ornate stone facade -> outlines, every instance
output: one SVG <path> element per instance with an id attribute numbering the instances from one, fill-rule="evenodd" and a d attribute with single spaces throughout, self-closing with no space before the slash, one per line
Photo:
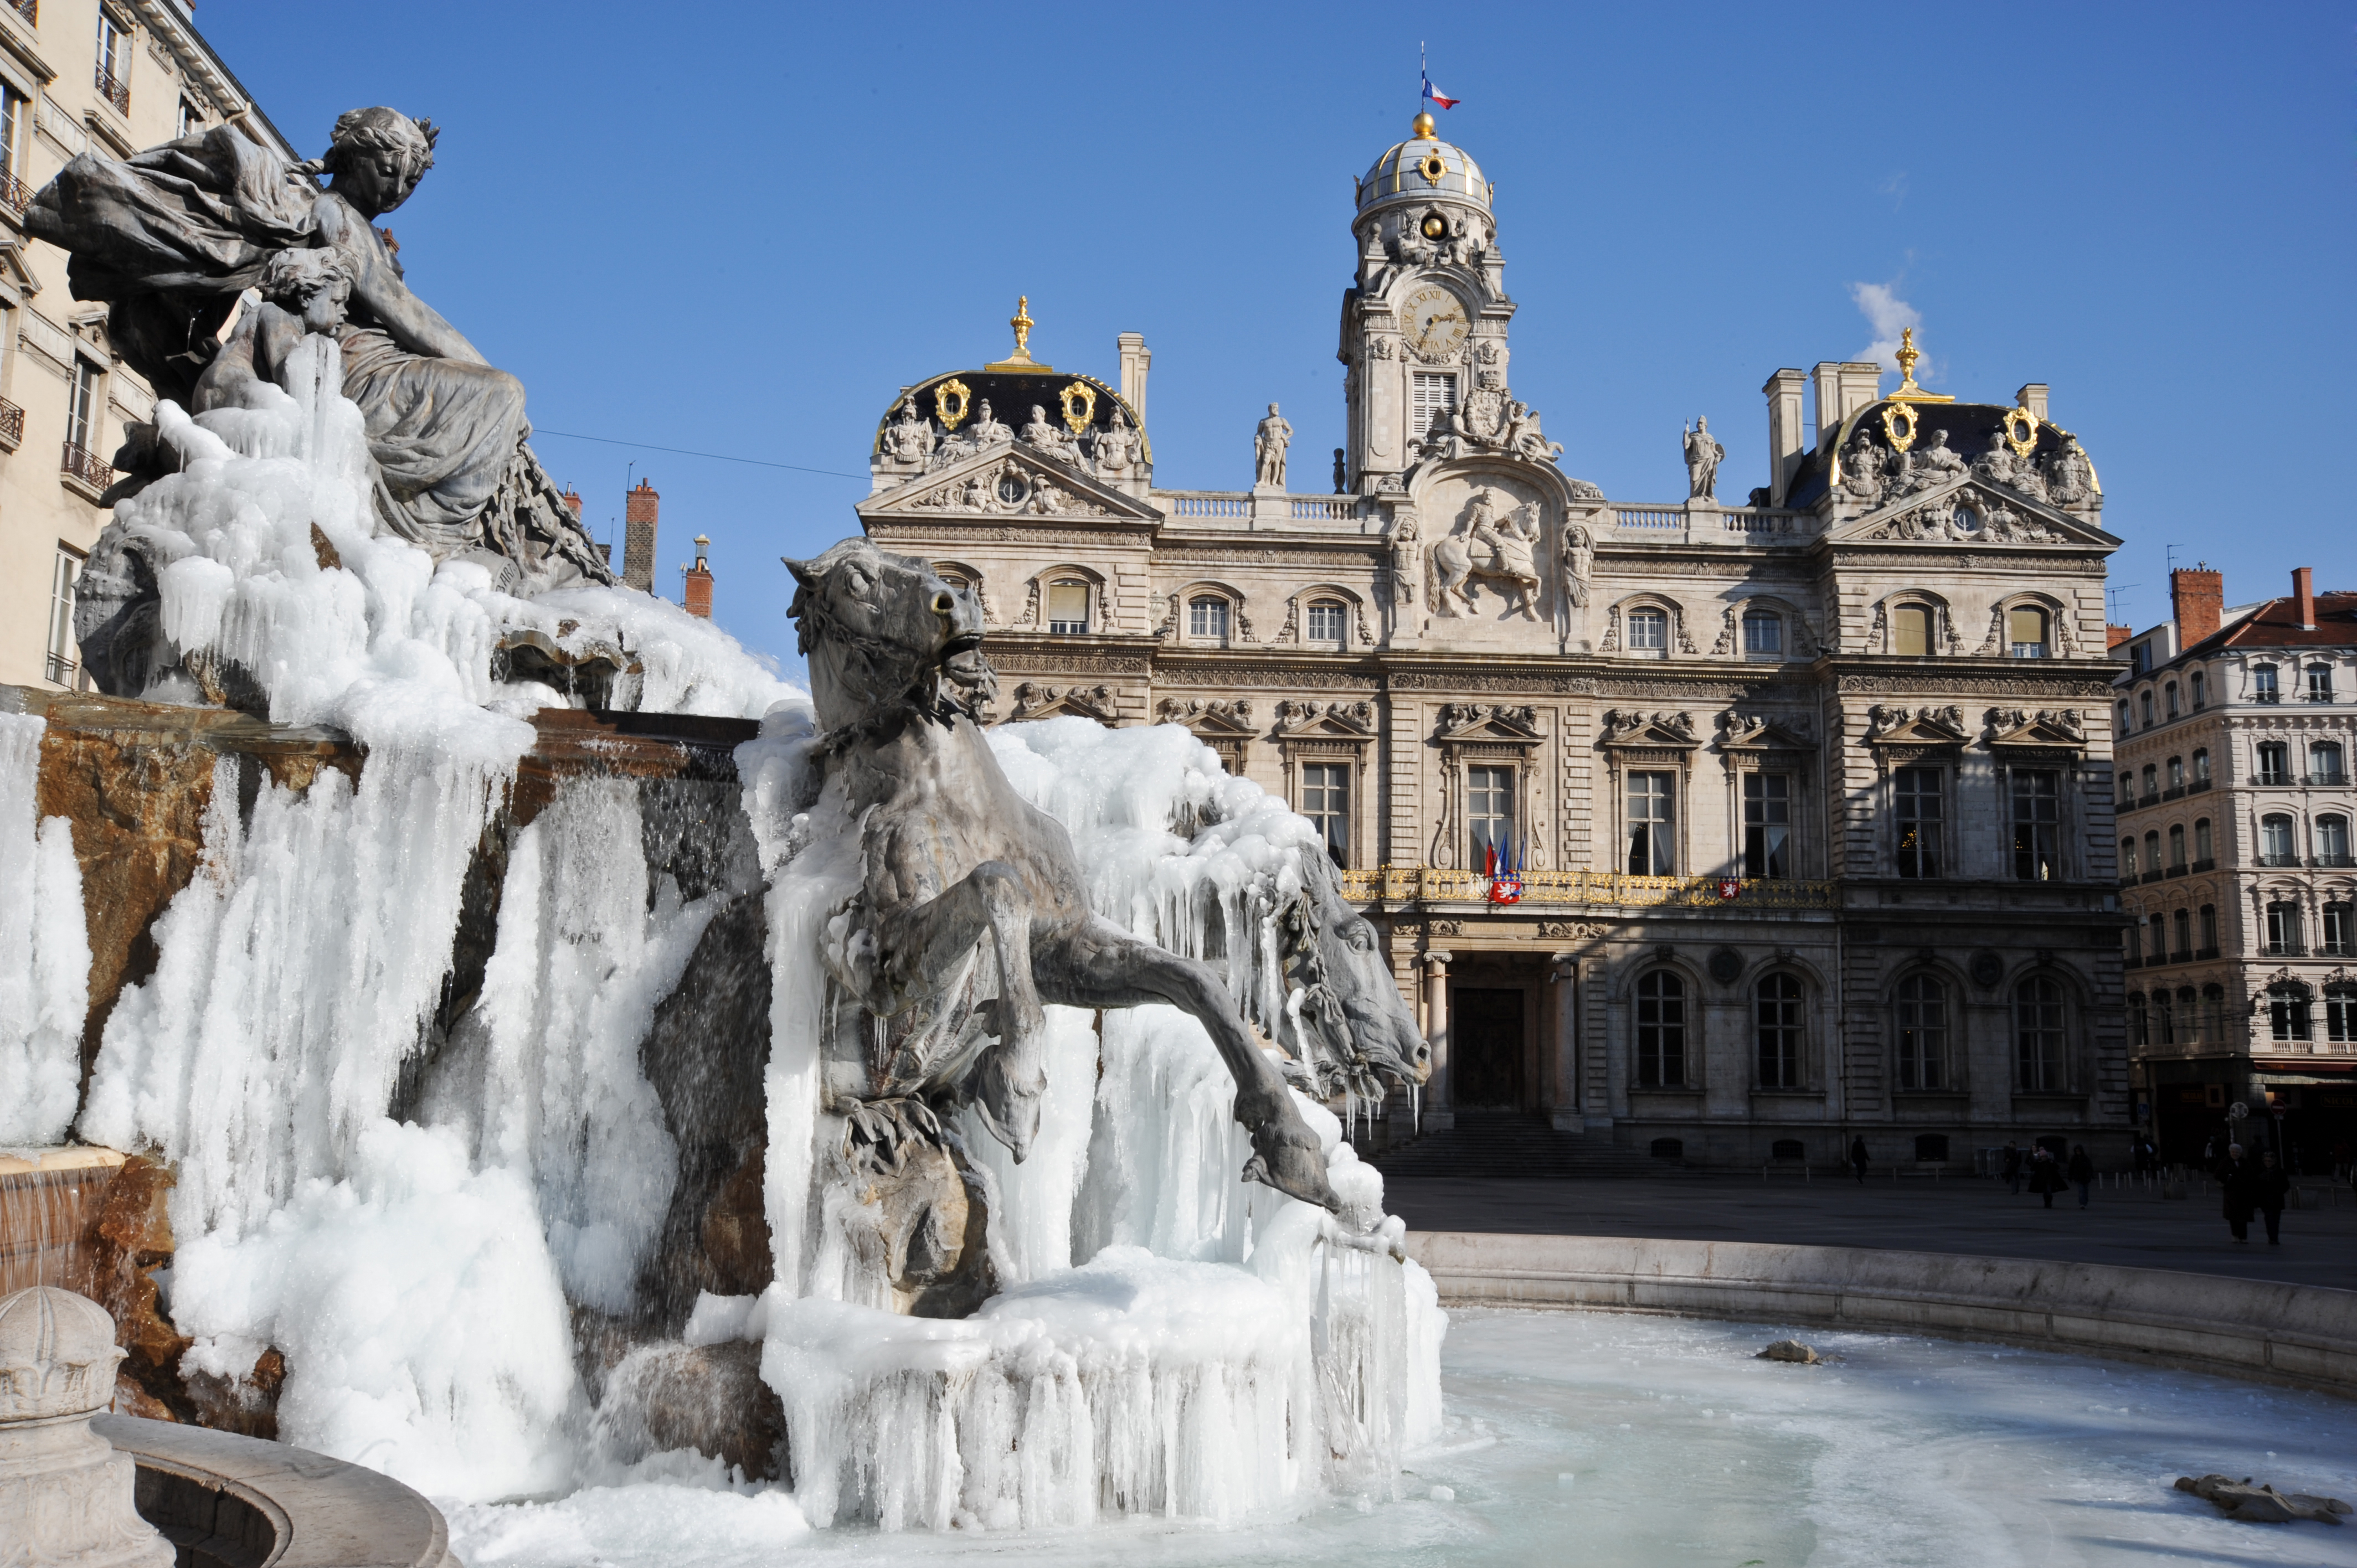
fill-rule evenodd
<path id="1" fill-rule="evenodd" d="M 920 382 L 879 420 L 865 528 L 985 595 L 994 661 L 1045 695 L 1023 713 L 1084 712 L 1114 724 L 1178 722 L 1326 828 L 1444 1059 L 1423 1101 L 1426 1126 L 1478 1106 L 1544 1113 L 1556 1128 L 1705 1164 L 1835 1159 L 1862 1132 L 1877 1161 L 1956 1165 L 2011 1136 L 2125 1143 L 2128 1113 L 2109 751 L 2113 663 L 2102 650 L 2106 533 L 2093 466 L 2029 385 L 2011 404 L 1951 403 L 1907 381 L 1885 397 L 1871 365 L 1816 367 L 1818 443 L 1804 439 L 1804 372 L 1781 369 L 1768 381 L 1770 483 L 1733 507 L 1690 470 L 1685 502 L 1616 502 L 1577 477 L 1511 384 L 1510 318 L 1489 184 L 1465 153 L 1419 129 L 1361 179 L 1338 353 L 1345 367 L 1345 495 L 1155 489 L 1139 361 L 1118 394 L 1100 381 L 1079 461 L 1003 442 L 909 473 L 926 439 L 897 428 L 956 386 L 1028 408 L 1076 378 L 956 372 Z M 1114 418 L 1138 431 L 1136 457 L 1114 474 L 1088 458 Z M 1008 468 L 1059 493 L 1053 512 L 1006 501 Z M 1519 904 L 1493 901 L 1492 850 L 1521 867 Z"/>

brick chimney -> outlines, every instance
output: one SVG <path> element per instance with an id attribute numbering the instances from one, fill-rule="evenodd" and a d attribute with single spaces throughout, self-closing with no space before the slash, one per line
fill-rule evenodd
<path id="1" fill-rule="evenodd" d="M 576 521 L 580 521 L 583 506 L 582 499 L 575 489 L 568 486 L 560 497 L 572 514 Z"/>
<path id="2" fill-rule="evenodd" d="M 622 579 L 627 585 L 652 593 L 660 496 L 644 479 L 626 493 L 624 562 Z"/>
<path id="3" fill-rule="evenodd" d="M 2105 646 L 2107 651 L 2125 644 L 2134 634 L 2133 626 L 2113 623 L 2105 623 Z"/>
<path id="4" fill-rule="evenodd" d="M 2177 632 L 2177 648 L 2181 651 L 2212 636 L 2220 626 L 2223 605 L 2222 573 L 2209 569 L 2205 561 L 2195 568 L 2173 570 L 2170 575 L 2172 612 Z"/>
<path id="5" fill-rule="evenodd" d="M 2312 630 L 2318 626 L 2311 567 L 2302 566 L 2293 571 L 2293 595 L 2298 625 L 2302 629 Z"/>
<path id="6" fill-rule="evenodd" d="M 708 566 L 709 538 L 699 534 L 694 540 L 695 558 L 693 566 L 683 568 L 683 607 L 688 614 L 709 620 L 712 615 L 713 577 Z"/>

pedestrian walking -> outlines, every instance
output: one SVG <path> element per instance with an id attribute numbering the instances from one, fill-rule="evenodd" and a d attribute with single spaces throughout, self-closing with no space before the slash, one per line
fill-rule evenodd
<path id="1" fill-rule="evenodd" d="M 1869 1159 L 1867 1151 L 1861 1135 L 1855 1136 L 1849 1150 L 1848 1157 L 1859 1184 L 1864 1185 Z"/>
<path id="2" fill-rule="evenodd" d="M 2282 1168 L 2274 1153 L 2270 1151 L 2262 1155 L 2262 1164 L 2254 1181 L 2255 1205 L 2263 1219 L 2269 1246 L 2280 1245 L 2279 1227 L 2290 1187 L 2289 1174 Z"/>
<path id="3" fill-rule="evenodd" d="M 2136 1176 L 2145 1176 L 2156 1174 L 2158 1167 L 2157 1150 L 2148 1133 L 2139 1130 L 2133 1147 L 2134 1166 Z"/>
<path id="4" fill-rule="evenodd" d="M 2050 1150 L 2041 1144 L 2035 1150 L 2031 1162 L 2029 1189 L 2041 1196 L 2044 1207 L 2050 1209 L 2054 1194 L 2063 1189 L 2064 1180 L 2061 1166 Z"/>
<path id="5" fill-rule="evenodd" d="M 2073 1144 L 2067 1169 L 2070 1181 L 2076 1187 L 2079 1197 L 2079 1208 L 2089 1208 L 2091 1187 L 2095 1173 L 2092 1161 L 2083 1144 Z"/>
<path id="6" fill-rule="evenodd" d="M 2004 1147 L 2001 1165 L 2002 1175 L 2013 1195 L 2019 1195 L 2023 1170 L 2022 1152 L 2010 1138 Z"/>
<path id="7" fill-rule="evenodd" d="M 2256 1207 L 2258 1196 L 2258 1168 L 2245 1158 L 2242 1144 L 2233 1144 L 2215 1172 L 2222 1193 L 2222 1212 L 2235 1244 L 2247 1244 L 2249 1224 Z"/>

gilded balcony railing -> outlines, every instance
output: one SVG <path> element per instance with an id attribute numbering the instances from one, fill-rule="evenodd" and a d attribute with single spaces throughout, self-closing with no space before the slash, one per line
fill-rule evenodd
<path id="1" fill-rule="evenodd" d="M 1837 907 L 1835 885 L 1829 881 L 1641 875 L 1604 871 L 1528 871 L 1521 874 L 1522 895 L 1508 907 L 1697 908 L 1828 909 Z M 1388 866 L 1341 872 L 1341 894 L 1351 901 L 1491 903 L 1492 879 L 1475 871 L 1436 867 Z"/>

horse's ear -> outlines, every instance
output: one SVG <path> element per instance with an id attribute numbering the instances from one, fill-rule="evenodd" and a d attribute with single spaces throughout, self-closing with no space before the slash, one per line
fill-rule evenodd
<path id="1" fill-rule="evenodd" d="M 809 563 L 781 556 L 781 563 L 787 566 L 800 585 L 805 588 L 816 587 L 819 582 L 819 575 Z"/>

